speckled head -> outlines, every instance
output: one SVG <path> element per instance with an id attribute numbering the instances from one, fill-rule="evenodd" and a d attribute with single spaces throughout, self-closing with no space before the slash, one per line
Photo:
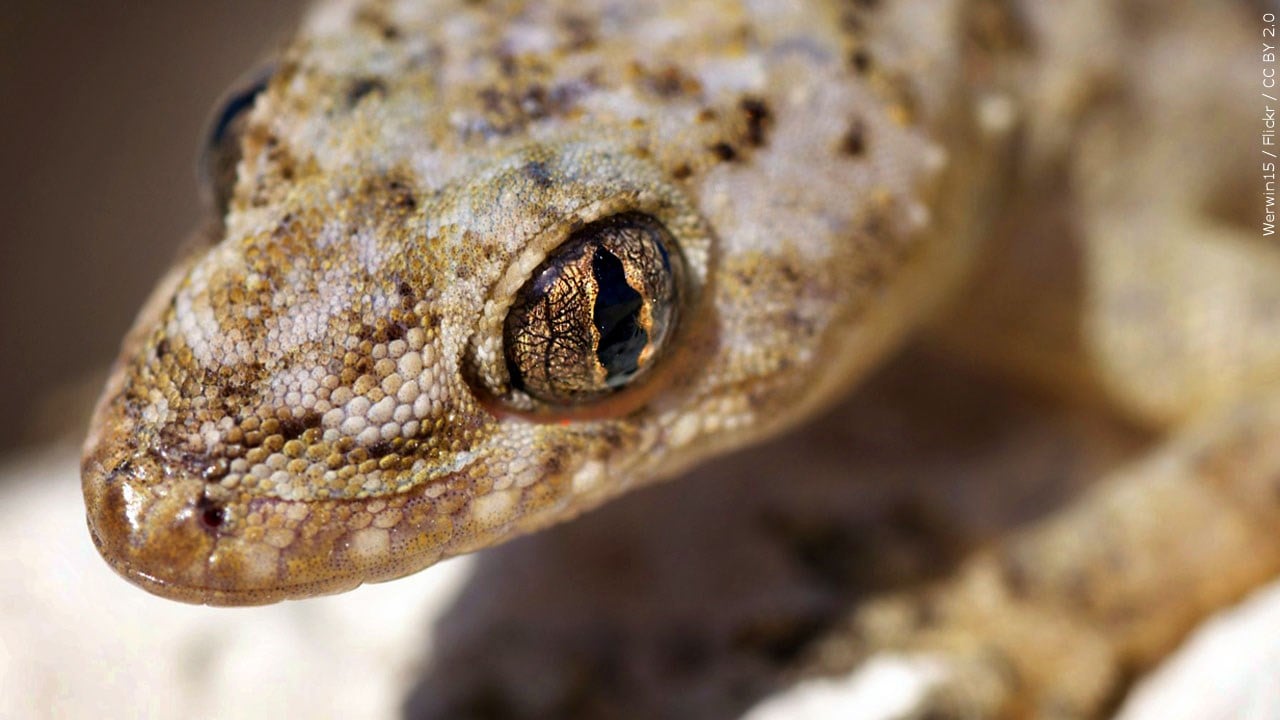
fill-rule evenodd
<path id="1" fill-rule="evenodd" d="M 97 412 L 83 460 L 83 483 L 92 536 L 113 568 L 155 593 L 186 601 L 243 605 L 331 592 L 394 577 L 574 515 L 626 489 L 672 474 L 696 460 L 783 427 L 823 401 L 892 342 L 909 317 L 928 273 L 923 196 L 944 164 L 909 121 L 931 114 L 928 92 L 905 113 L 902 91 L 847 61 L 851 37 L 844 4 L 618 3 L 585 17 L 558 3 L 333 3 L 321 5 L 235 128 L 234 190 L 214 193 L 227 206 L 207 247 L 176 268 L 156 291 L 133 328 Z M 901 39 L 940 43 L 904 21 Z M 848 151 L 850 127 L 859 132 L 857 153 Z"/>
<path id="2" fill-rule="evenodd" d="M 587 140 L 515 150 L 453 188 L 406 204 L 394 189 L 361 187 L 335 207 L 300 191 L 266 226 L 228 237 L 174 275 L 144 311 L 98 414 L 83 468 L 92 530 L 99 546 L 125 575 L 164 595 L 216 603 L 252 602 L 331 591 L 399 575 L 577 509 L 604 486 L 605 462 L 657 439 L 633 420 L 666 388 L 682 384 L 670 376 L 687 352 L 666 352 L 657 342 L 680 336 L 674 327 L 653 333 L 657 305 L 698 305 L 711 240 L 698 212 L 645 161 Z M 512 304 L 565 245 L 586 249 L 584 272 L 535 330 L 558 333 L 552 347 L 528 350 L 554 374 L 568 372 L 556 350 L 573 339 L 602 376 L 598 391 L 556 402 L 525 392 L 502 347 Z M 610 384 L 604 362 L 611 347 L 659 368 Z M 656 299 L 658 286 L 680 288 Z M 637 302 L 604 302 L 614 294 Z M 660 239 L 641 237 L 638 223 Z M 575 313 L 585 322 L 563 324 Z"/>

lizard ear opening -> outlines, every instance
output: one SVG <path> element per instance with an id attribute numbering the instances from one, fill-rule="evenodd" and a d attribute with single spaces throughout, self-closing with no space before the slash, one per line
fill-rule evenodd
<path id="1" fill-rule="evenodd" d="M 670 233 L 657 219 L 641 213 L 627 212 L 600 219 L 576 231 L 547 256 L 518 291 L 503 324 L 504 355 L 512 389 L 552 406 L 588 403 L 614 393 L 645 376 L 661 356 L 677 321 L 683 268 Z"/>

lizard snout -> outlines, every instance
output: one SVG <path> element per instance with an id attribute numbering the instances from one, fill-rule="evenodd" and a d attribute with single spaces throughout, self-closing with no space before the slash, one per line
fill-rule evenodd
<path id="1" fill-rule="evenodd" d="M 215 548 L 219 512 L 204 494 L 203 482 L 195 477 L 170 477 L 161 464 L 150 458 L 127 459 L 113 468 L 96 472 L 92 467 L 85 467 L 84 478 L 88 525 L 97 548 L 114 570 L 126 578 L 159 594 L 192 601 L 198 598 L 183 595 L 179 589 L 204 584 L 208 559 Z"/>

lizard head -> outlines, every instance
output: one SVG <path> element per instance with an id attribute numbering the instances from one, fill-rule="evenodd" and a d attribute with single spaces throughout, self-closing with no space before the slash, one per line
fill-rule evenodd
<path id="1" fill-rule="evenodd" d="M 673 50 L 625 34 L 505 53 L 449 35 L 452 22 L 485 25 L 513 47 L 529 39 L 524 20 L 485 4 L 442 18 L 408 16 L 380 29 L 318 19 L 256 92 L 236 97 L 217 124 L 215 170 L 220 218 L 203 247 L 177 266 L 156 290 L 131 331 L 97 411 L 81 467 L 90 529 L 102 554 L 120 574 L 156 593 L 193 603 L 250 604 L 331 592 L 398 576 L 572 516 L 633 487 L 673 475 L 694 462 L 777 430 L 811 411 L 891 344 L 922 291 L 905 277 L 927 276 L 915 199 L 937 167 L 887 158 L 922 140 L 863 84 L 852 80 L 835 24 L 815 25 L 804 46 L 788 49 L 769 21 L 747 26 L 766 50 L 750 53 L 704 18 L 701 45 L 678 67 L 663 60 Z"/>

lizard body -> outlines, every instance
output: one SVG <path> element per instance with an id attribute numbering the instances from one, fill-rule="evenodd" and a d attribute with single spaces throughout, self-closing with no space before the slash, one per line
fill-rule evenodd
<path id="1" fill-rule="evenodd" d="M 1206 132 L 1195 100 L 1170 89 L 1233 67 L 1227 59 L 1169 62 L 1171 38 L 1238 36 L 1236 12 L 1188 1 L 1163 11 L 1141 2 L 1029 3 L 971 0 L 872 2 L 600 2 L 592 3 L 322 2 L 217 144 L 218 215 L 199 247 L 169 273 L 138 318 L 96 413 L 82 466 L 91 535 L 115 570 L 160 596 L 212 604 L 255 604 L 337 591 L 398 576 L 579 514 L 614 496 L 794 425 L 834 400 L 930 317 L 942 343 L 1025 376 L 1098 395 L 1174 439 L 1151 460 L 1116 479 L 1114 494 L 1080 504 L 1006 552 L 980 556 L 930 602 L 955 627 L 987 638 L 1026 686 L 990 680 L 1002 665 L 982 653 L 958 654 L 973 686 L 998 688 L 989 696 L 950 701 L 1010 711 L 1025 694 L 1083 715 L 1098 712 L 1123 667 L 1148 664 L 1196 617 L 1280 569 L 1275 544 L 1219 579 L 1204 571 L 1267 533 L 1232 507 L 1260 492 L 1275 461 L 1240 429 L 1273 424 L 1271 405 L 1239 407 L 1243 389 L 1265 387 L 1280 357 L 1275 248 L 1247 244 L 1202 218 L 1197 191 L 1233 173 L 1235 154 Z M 1144 501 L 1180 520 L 1203 510 L 1204 534 L 1222 541 L 1183 578 L 1196 601 L 1129 622 L 1166 580 L 1089 585 L 1098 605 L 1059 625 L 1057 605 L 1108 560 L 1069 541 L 1085 528 L 1111 528 L 1110 551 L 1146 568 L 1170 532 L 1134 521 Z M 873 607 L 851 632 L 902 646 L 934 635 Z M 1023 642 L 1034 626 L 1077 642 L 1082 651 L 1047 659 Z M 1226 467 L 1225 499 L 1201 497 L 1197 477 Z M 1059 693 L 1054 678 L 1071 662 L 1097 671 Z M 1085 297 L 1055 263 L 1082 256 Z M 1228 334 L 1205 330 L 1204 312 L 1233 319 Z M 833 639 L 817 665 L 847 655 Z M 1114 163 L 1121 147 L 1141 161 Z"/>

